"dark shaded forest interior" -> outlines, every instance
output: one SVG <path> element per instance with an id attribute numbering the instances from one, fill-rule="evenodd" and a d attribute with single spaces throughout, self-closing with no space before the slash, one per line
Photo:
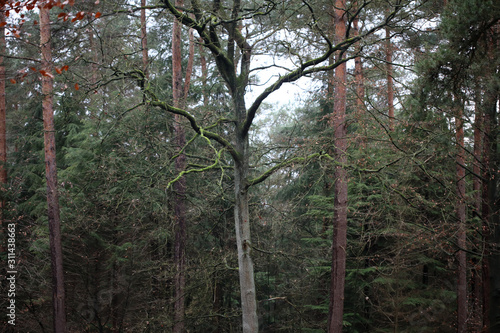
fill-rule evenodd
<path id="1" fill-rule="evenodd" d="M 500 140 L 499 136 L 500 60 L 500 1 L 488 0 L 0 0 L 0 231 L 2 332 L 244 332 L 364 332 L 500 332 Z"/>

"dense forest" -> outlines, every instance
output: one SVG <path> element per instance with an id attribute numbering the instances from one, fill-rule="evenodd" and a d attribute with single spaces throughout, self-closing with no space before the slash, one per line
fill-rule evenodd
<path id="1" fill-rule="evenodd" d="M 499 150 L 500 46 L 500 1 L 493 0 L 1 0 L 0 5 L 0 229 L 2 332 L 440 332 L 500 332 L 500 154 Z"/>

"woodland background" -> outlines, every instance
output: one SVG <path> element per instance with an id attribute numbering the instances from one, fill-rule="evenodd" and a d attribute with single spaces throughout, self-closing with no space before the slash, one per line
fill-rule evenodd
<path id="1" fill-rule="evenodd" d="M 500 2 L 492 0 L 235 0 L 147 1 L 143 0 L 35 1 L 1 1 L 0 34 L 0 180 L 2 184 L 2 263 L 7 263 L 7 224 L 16 224 L 16 327 L 9 325 L 2 314 L 1 331 L 9 332 L 500 332 L 499 118 Z M 2 310 L 7 308 L 6 264 L 2 265 Z"/>

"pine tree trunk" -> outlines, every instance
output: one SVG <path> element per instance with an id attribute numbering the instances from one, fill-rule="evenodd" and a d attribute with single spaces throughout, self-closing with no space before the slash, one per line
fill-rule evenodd
<path id="1" fill-rule="evenodd" d="M 185 177 L 181 177 L 174 185 L 175 196 L 174 201 L 175 226 L 174 261 L 176 268 L 175 282 L 174 323 L 173 333 L 179 333 L 184 332 L 185 300 L 186 264 L 185 251 L 187 235 L 186 224 L 186 206 L 185 199 L 187 183 Z M 188 62 L 186 70 L 186 75 L 183 83 L 182 74 L 181 31 L 182 24 L 175 19 L 173 27 L 172 49 L 173 101 L 174 106 L 180 108 L 185 107 L 190 85 L 193 68 L 194 58 L 194 36 L 192 28 L 189 32 L 189 51 Z M 183 124 L 183 117 L 175 114 L 174 119 L 175 144 L 178 151 L 182 150 L 186 144 L 185 131 Z M 177 175 L 186 169 L 186 155 L 180 154 L 175 161 L 175 168 Z M 177 1 L 176 6 L 183 7 L 183 1 Z"/>
<path id="2" fill-rule="evenodd" d="M 485 311 L 489 311 L 484 315 L 488 315 L 489 332 L 500 332 L 500 256 L 498 253 L 498 246 L 500 238 L 499 204 L 497 191 L 498 185 L 498 172 L 499 168 L 498 145 L 498 124 L 497 120 L 498 116 L 497 106 L 498 100 L 498 88 L 494 87 L 490 87 L 487 92 L 485 111 L 485 154 L 487 154 L 487 163 L 486 167 L 488 170 L 485 183 L 487 182 L 484 195 L 483 216 L 488 227 L 488 238 L 489 246 L 488 251 L 489 257 L 487 270 L 489 279 L 485 284 L 489 283 L 488 297 L 489 302 Z"/>
<path id="3" fill-rule="evenodd" d="M 498 252 L 498 245 L 500 241 L 499 204 L 497 189 L 498 185 L 498 171 L 500 162 L 498 155 L 498 112 L 499 86 L 495 77 L 494 71 L 489 71 L 487 77 L 482 108 L 483 112 L 483 126 L 484 130 L 483 149 L 483 164 L 484 168 L 483 177 L 482 210 L 484 251 L 483 270 L 483 332 L 500 332 L 500 256 Z M 499 50 L 498 38 L 500 27 L 496 26 L 491 28 L 487 44 L 488 57 L 493 64 Z"/>
<path id="4" fill-rule="evenodd" d="M 347 224 L 347 171 L 344 166 L 348 163 L 346 154 L 347 144 L 346 138 L 347 130 L 345 119 L 346 107 L 346 65 L 345 63 L 335 68 L 334 85 L 334 110 L 333 115 L 334 137 L 334 159 L 339 164 L 335 166 L 334 200 L 334 209 L 332 257 L 331 283 L 328 328 L 328 332 L 333 333 L 338 333 L 342 331 L 344 300 L 344 295 L 346 264 Z M 345 11 L 345 0 L 336 0 L 335 5 L 334 17 L 335 21 L 335 36 L 336 42 L 343 40 L 346 32 Z"/>
<path id="5" fill-rule="evenodd" d="M 55 132 L 53 108 L 53 81 L 51 72 L 52 66 L 51 35 L 50 26 L 49 7 L 42 5 L 40 8 L 40 29 L 42 64 L 42 69 L 47 73 L 42 76 L 42 90 L 43 98 L 42 107 L 43 111 L 44 133 L 45 158 L 47 191 L 48 217 L 53 287 L 53 316 L 54 332 L 59 333 L 66 332 L 65 293 L 64 286 L 63 257 L 61 239 L 60 214 L 58 198 L 57 181 L 56 153 Z"/>
<path id="6" fill-rule="evenodd" d="M 476 92 L 474 128 L 474 139 L 473 156 L 474 160 L 473 165 L 473 171 L 474 175 L 473 179 L 474 207 L 474 216 L 481 217 L 482 198 L 481 193 L 482 186 L 481 173 L 482 146 L 483 128 L 483 115 L 481 107 L 481 93 L 478 88 Z M 474 286 L 472 298 L 472 302 L 474 309 L 473 319 L 475 331 L 480 331 L 483 325 L 482 320 L 482 294 L 481 290 L 482 286 L 482 275 L 481 271 L 482 261 L 480 260 L 474 262 L 475 266 L 473 279 Z M 484 246 L 481 250 L 484 251 Z"/>
<path id="7" fill-rule="evenodd" d="M 463 333 L 467 332 L 467 288 L 466 237 L 466 209 L 465 186 L 465 160 L 463 116 L 463 110 L 462 106 L 457 106 L 457 114 L 455 118 L 457 151 L 456 160 L 456 175 L 457 197 L 456 210 L 458 225 L 457 241 L 458 249 L 456 256 L 458 264 L 457 302 L 458 307 L 457 316 L 457 333 Z"/>
<path id="8" fill-rule="evenodd" d="M 484 170 L 482 174 L 484 180 L 482 186 L 482 207 L 481 211 L 482 215 L 482 222 L 483 226 L 482 231 L 484 251 L 484 257 L 482 261 L 483 296 L 483 332 L 489 332 L 490 324 L 491 283 L 490 262 L 491 253 L 490 246 L 491 233 L 489 221 L 490 217 L 489 191 L 489 187 L 491 183 L 490 178 L 490 140 L 491 124 L 489 112 L 485 112 L 483 118 L 484 133 L 483 148 L 483 157 L 482 161 Z"/>

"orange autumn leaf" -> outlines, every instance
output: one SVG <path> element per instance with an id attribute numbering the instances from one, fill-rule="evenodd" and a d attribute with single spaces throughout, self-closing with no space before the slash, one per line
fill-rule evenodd
<path id="1" fill-rule="evenodd" d="M 98 11 L 95 15 L 96 18 L 99 18 L 101 15 L 100 11 L 99 13 Z"/>
<path id="2" fill-rule="evenodd" d="M 79 90 L 80 89 L 78 83 L 76 83 L 75 86 L 75 90 Z"/>
<path id="3" fill-rule="evenodd" d="M 55 72 L 56 70 L 57 74 L 62 74 L 62 68 L 59 68 L 55 67 Z"/>
<path id="4" fill-rule="evenodd" d="M 3 27 L 7 25 L 7 22 L 3 21 L 5 22 L 1 22 L 0 25 L 0 27 Z"/>
<path id="5" fill-rule="evenodd" d="M 15 79 L 10 79 L 10 81 L 12 84 L 16 84 L 17 83 Z"/>
<path id="6" fill-rule="evenodd" d="M 81 11 L 77 13 L 75 19 L 80 20 L 82 20 L 84 18 L 85 14 L 85 12 Z"/>
<path id="7" fill-rule="evenodd" d="M 53 79 L 54 77 L 52 74 L 44 70 L 40 70 L 39 72 L 44 76 L 49 77 Z"/>

